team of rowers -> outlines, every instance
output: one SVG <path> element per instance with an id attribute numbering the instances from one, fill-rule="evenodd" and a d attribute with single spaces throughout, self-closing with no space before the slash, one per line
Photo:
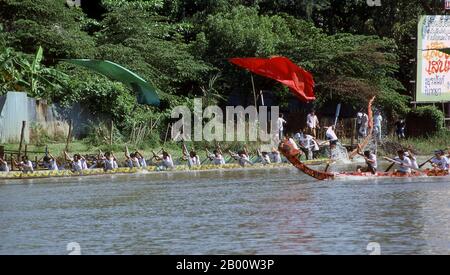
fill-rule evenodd
<path id="1" fill-rule="evenodd" d="M 64 152 L 64 161 L 58 161 L 51 153 L 47 153 L 42 159 L 34 163 L 26 156 L 22 156 L 20 162 L 12 160 L 13 166 L 24 172 L 32 172 L 38 168 L 55 171 L 69 169 L 75 172 L 79 172 L 89 169 L 96 169 L 100 168 L 106 171 L 119 168 L 119 161 L 113 152 L 99 153 L 95 156 L 83 156 L 80 154 L 75 154 L 71 156 L 66 152 Z M 207 158 L 202 162 L 199 156 L 194 149 L 189 151 L 183 142 L 182 150 L 183 154 L 181 160 L 186 162 L 189 167 L 199 166 L 208 160 L 214 165 L 223 165 L 227 163 L 219 144 L 212 153 L 207 150 Z M 160 169 L 173 169 L 175 166 L 174 161 L 170 153 L 162 148 L 157 154 L 152 150 L 153 156 L 150 161 Z M 125 161 L 123 166 L 131 168 L 147 168 L 147 162 L 142 153 L 138 151 L 129 154 L 128 147 L 125 152 Z M 259 158 L 259 162 L 265 165 L 272 163 L 282 163 L 281 153 L 275 148 L 274 147 L 270 153 L 257 150 L 257 154 Z M 228 149 L 228 154 L 242 166 L 253 165 L 254 163 L 250 158 L 249 151 L 245 145 L 244 148 L 236 153 Z M 11 170 L 8 165 L 8 162 L 4 160 L 3 156 L 0 156 L 0 172 L 8 172 Z"/>
<path id="2" fill-rule="evenodd" d="M 395 165 L 395 173 L 403 174 L 407 175 L 415 171 L 420 171 L 419 169 L 428 163 L 430 163 L 432 167 L 437 173 L 447 174 L 450 168 L 450 149 L 447 154 L 444 150 L 436 150 L 434 156 L 423 163 L 419 165 L 416 157 L 412 152 L 411 147 L 406 150 L 398 150 L 396 158 L 384 158 L 392 163 L 385 172 L 388 172 Z M 359 150 L 359 154 L 364 157 L 367 167 L 358 166 L 356 171 L 360 173 L 365 172 L 369 172 L 376 175 L 378 167 L 377 156 L 373 153 L 369 151 L 362 153 Z"/>

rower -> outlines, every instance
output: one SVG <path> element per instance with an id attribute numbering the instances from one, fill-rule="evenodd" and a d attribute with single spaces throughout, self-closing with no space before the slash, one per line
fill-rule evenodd
<path id="1" fill-rule="evenodd" d="M 201 164 L 200 159 L 196 152 L 193 150 L 192 149 L 189 153 L 189 156 L 188 161 L 189 167 L 198 166 L 202 165 Z"/>
<path id="2" fill-rule="evenodd" d="M 140 163 L 138 158 L 136 157 L 135 153 L 132 153 L 128 155 L 127 151 L 125 154 L 127 166 L 130 168 L 134 168 L 135 167 L 139 168 L 140 167 Z"/>
<path id="3" fill-rule="evenodd" d="M 53 154 L 48 153 L 48 155 L 44 156 L 43 161 L 43 166 L 47 169 L 53 171 L 57 171 L 59 170 L 57 165 L 56 160 L 52 155 Z"/>
<path id="4" fill-rule="evenodd" d="M 317 141 L 314 137 L 310 135 L 304 134 L 301 131 L 295 135 L 294 138 L 298 141 L 300 145 L 307 155 L 307 159 L 310 160 L 314 159 L 316 154 L 320 149 Z"/>
<path id="5" fill-rule="evenodd" d="M 81 172 L 83 169 L 83 165 L 81 159 L 81 155 L 77 154 L 74 154 L 73 158 L 70 157 L 66 151 L 64 151 L 65 160 L 70 162 L 72 167 L 72 170 L 75 172 Z"/>
<path id="6" fill-rule="evenodd" d="M 212 155 L 206 148 L 207 154 L 207 156 L 211 162 L 215 165 L 223 165 L 225 164 L 225 160 L 220 149 L 221 148 L 218 148 L 214 150 Z"/>
<path id="7" fill-rule="evenodd" d="M 262 152 L 258 149 L 257 151 L 258 155 L 261 159 L 261 163 L 264 165 L 270 164 L 271 162 L 269 154 L 266 152 Z"/>
<path id="8" fill-rule="evenodd" d="M 333 124 L 332 126 L 327 127 L 326 135 L 326 139 L 328 140 L 330 144 L 330 148 L 333 149 L 334 149 L 339 141 L 339 140 L 335 132 L 335 128 Z"/>
<path id="9" fill-rule="evenodd" d="M 14 165 L 18 167 L 19 167 L 19 169 L 26 173 L 28 172 L 32 172 L 34 171 L 32 162 L 28 158 L 27 156 L 22 156 L 22 161 L 19 163 L 17 163 L 14 159 Z"/>
<path id="10" fill-rule="evenodd" d="M 229 154 L 236 160 L 238 160 L 240 166 L 245 167 L 247 163 L 248 164 L 252 164 L 249 159 L 249 157 L 248 153 L 246 149 L 242 150 L 240 150 L 237 154 L 229 150 Z"/>
<path id="11" fill-rule="evenodd" d="M 415 169 L 419 169 L 419 166 L 417 162 L 417 158 L 416 157 L 412 151 L 412 149 L 411 148 L 407 148 L 409 149 L 405 152 L 405 156 L 409 158 L 411 162 L 411 167 Z"/>
<path id="12" fill-rule="evenodd" d="M 141 153 L 142 152 L 136 151 L 135 153 L 135 157 L 138 159 L 139 163 L 142 168 L 146 168 L 147 166 L 147 164 L 145 158 Z"/>
<path id="13" fill-rule="evenodd" d="M 4 155 L 3 155 L 1 156 L 0 157 L 0 172 L 9 172 L 10 170 L 8 166 L 8 164 L 4 157 Z"/>
<path id="14" fill-rule="evenodd" d="M 115 169 L 119 168 L 118 167 L 117 161 L 115 156 L 113 152 L 106 152 L 104 158 L 103 157 L 104 165 L 104 170 L 107 171 Z"/>
<path id="15" fill-rule="evenodd" d="M 359 154 L 364 158 L 367 165 L 367 167 L 365 168 L 360 167 L 362 166 L 358 166 L 357 172 L 369 172 L 375 175 L 377 171 L 377 156 L 369 151 L 370 150 L 366 150 L 362 155 L 359 151 Z"/>
<path id="16" fill-rule="evenodd" d="M 273 146 L 271 153 L 272 161 L 274 163 L 278 163 L 276 164 L 282 163 L 281 155 L 279 151 L 274 147 Z"/>
<path id="17" fill-rule="evenodd" d="M 398 150 L 398 156 L 394 159 L 397 163 L 396 162 L 397 166 L 396 172 L 403 174 L 411 174 L 411 160 L 407 157 L 405 155 L 405 151 L 403 150 Z"/>
<path id="18" fill-rule="evenodd" d="M 449 169 L 449 161 L 447 157 L 445 156 L 445 152 L 442 150 L 439 150 L 435 151 L 435 157 L 431 159 L 431 163 L 434 168 L 443 171 L 448 171 Z"/>
<path id="19" fill-rule="evenodd" d="M 174 165 L 172 157 L 168 152 L 163 149 L 162 150 L 162 155 L 157 155 L 157 154 L 153 152 L 153 158 L 157 159 L 155 160 L 161 162 L 160 164 L 162 168 L 169 169 L 173 169 L 175 165 Z"/>

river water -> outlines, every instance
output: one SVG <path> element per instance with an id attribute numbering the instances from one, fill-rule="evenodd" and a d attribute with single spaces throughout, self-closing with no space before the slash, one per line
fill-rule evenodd
<path id="1" fill-rule="evenodd" d="M 376 243 L 382 254 L 450 254 L 450 183 L 448 178 L 430 178 L 361 180 L 318 182 L 307 177 L 293 168 L 282 169 L 160 173 L 155 174 L 33 180 L 0 182 L 0 254 L 69 254 L 67 244 L 76 242 L 82 254 L 369 254 L 368 243 Z"/>

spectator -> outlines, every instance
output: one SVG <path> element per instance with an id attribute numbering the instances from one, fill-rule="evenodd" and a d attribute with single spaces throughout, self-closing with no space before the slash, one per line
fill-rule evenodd
<path id="1" fill-rule="evenodd" d="M 397 121 L 395 125 L 396 125 L 396 132 L 398 139 L 406 138 L 405 137 L 405 129 L 406 125 L 405 120 L 401 119 Z"/>
<path id="2" fill-rule="evenodd" d="M 308 133 L 312 135 L 312 136 L 316 138 L 317 136 L 317 129 L 320 128 L 319 121 L 315 113 L 315 112 L 314 108 L 307 116 L 307 122 Z"/>
<path id="3" fill-rule="evenodd" d="M 284 120 L 284 116 L 281 112 L 279 115 L 279 118 L 277 120 L 277 126 L 279 138 L 280 142 L 283 139 L 284 135 L 284 124 L 288 123 Z"/>
<path id="4" fill-rule="evenodd" d="M 376 112 L 374 119 L 374 131 L 376 138 L 378 142 L 381 142 L 382 136 L 382 124 L 383 118 L 380 112 Z"/>
<path id="5" fill-rule="evenodd" d="M 366 113 L 362 113 L 361 119 L 361 123 L 359 129 L 359 136 L 358 138 L 360 138 L 360 137 L 365 138 L 367 135 L 368 123 L 369 119 L 367 114 Z"/>

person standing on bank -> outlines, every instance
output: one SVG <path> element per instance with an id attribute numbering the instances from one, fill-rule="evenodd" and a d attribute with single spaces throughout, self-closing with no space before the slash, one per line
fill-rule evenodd
<path id="1" fill-rule="evenodd" d="M 315 138 L 317 138 L 317 129 L 320 128 L 319 122 L 318 118 L 315 113 L 315 112 L 314 108 L 307 116 L 307 120 L 306 122 L 309 134 L 310 134 Z"/>
<path id="2" fill-rule="evenodd" d="M 284 116 L 281 112 L 279 115 L 279 118 L 277 120 L 277 125 L 279 140 L 281 141 L 283 139 L 284 135 L 284 125 L 287 123 L 285 119 L 284 120 Z"/>
<path id="3" fill-rule="evenodd" d="M 381 142 L 382 138 L 382 126 L 383 116 L 382 118 L 380 111 L 376 112 L 374 119 L 374 132 L 376 136 L 376 140 L 379 142 Z"/>

